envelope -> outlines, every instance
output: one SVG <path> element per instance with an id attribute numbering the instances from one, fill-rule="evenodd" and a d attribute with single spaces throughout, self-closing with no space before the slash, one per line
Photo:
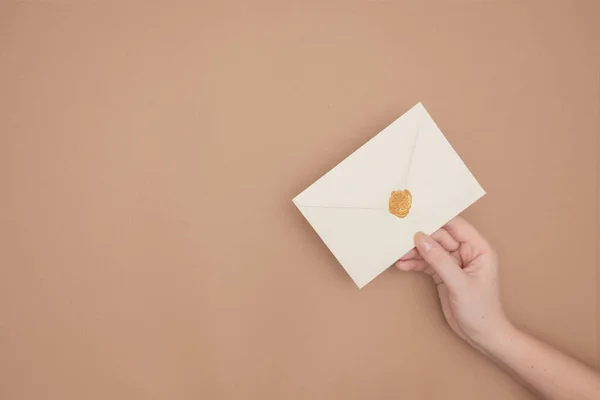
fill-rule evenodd
<path id="1" fill-rule="evenodd" d="M 483 196 L 485 192 L 444 136 L 422 104 L 418 103 L 301 193 L 293 199 L 294 203 L 359 288 L 363 287 L 414 247 L 413 236 L 418 230 L 431 234 Z M 402 218 L 390 213 L 390 199 L 392 191 L 408 190 L 413 198 L 407 215 Z"/>

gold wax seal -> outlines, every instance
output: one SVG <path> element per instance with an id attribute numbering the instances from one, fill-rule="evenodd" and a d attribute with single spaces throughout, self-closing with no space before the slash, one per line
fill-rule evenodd
<path id="1" fill-rule="evenodd" d="M 403 218 L 407 216 L 410 210 L 412 203 L 412 196 L 409 190 L 405 189 L 400 191 L 392 191 L 389 201 L 389 209 L 390 213 L 400 218 Z"/>

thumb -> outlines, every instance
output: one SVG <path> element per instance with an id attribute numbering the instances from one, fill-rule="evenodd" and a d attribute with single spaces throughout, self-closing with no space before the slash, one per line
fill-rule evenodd
<path id="1" fill-rule="evenodd" d="M 433 269 L 440 277 L 450 290 L 455 289 L 463 284 L 466 280 L 466 275 L 455 261 L 445 249 L 436 241 L 429 236 L 419 231 L 414 238 L 416 247 L 422 257 Z"/>

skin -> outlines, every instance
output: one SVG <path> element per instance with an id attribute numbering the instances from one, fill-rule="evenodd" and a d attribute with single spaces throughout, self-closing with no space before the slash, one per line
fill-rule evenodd
<path id="1" fill-rule="evenodd" d="M 415 247 L 395 264 L 400 270 L 424 272 L 432 277 L 436 285 L 444 316 L 450 327 L 456 334 L 476 349 L 504 367 L 514 376 L 544 399 L 559 400 L 600 399 L 600 375 L 594 370 L 515 327 L 505 315 L 500 299 L 498 273 L 498 258 L 488 242 L 464 218 L 458 217 L 430 236 L 418 232 L 415 236 Z"/>

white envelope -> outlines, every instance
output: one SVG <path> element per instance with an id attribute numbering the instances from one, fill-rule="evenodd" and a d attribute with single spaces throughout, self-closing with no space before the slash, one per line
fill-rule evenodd
<path id="1" fill-rule="evenodd" d="M 420 102 L 391 124 L 292 200 L 360 289 L 414 247 L 413 236 L 418 230 L 431 234 L 483 196 L 485 192 L 452 147 Z M 412 206 L 408 215 L 403 219 L 390 213 L 388 204 L 391 192 L 408 188 L 412 195 Z"/>

